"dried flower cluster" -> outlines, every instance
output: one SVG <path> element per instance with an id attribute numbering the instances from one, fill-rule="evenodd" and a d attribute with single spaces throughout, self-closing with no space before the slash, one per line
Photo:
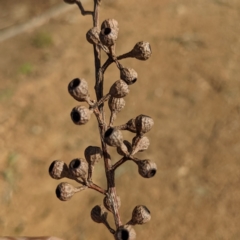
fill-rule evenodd
<path id="1" fill-rule="evenodd" d="M 119 30 L 118 22 L 114 19 L 106 19 L 99 27 L 99 6 L 102 0 L 94 0 L 94 11 L 85 11 L 80 1 L 74 0 L 63 0 L 67 3 L 77 5 L 83 15 L 92 15 L 93 19 L 93 27 L 87 32 L 86 37 L 87 41 L 93 45 L 95 61 L 95 67 L 96 75 L 95 83 L 96 101 L 89 94 L 87 81 L 83 78 L 76 78 L 71 81 L 68 86 L 68 91 L 71 96 L 79 102 L 86 102 L 88 106 L 82 105 L 78 105 L 73 108 L 70 115 L 74 124 L 79 125 L 87 124 L 93 114 L 97 119 L 101 143 L 101 147 L 97 146 L 89 146 L 85 149 L 84 158 L 74 158 L 68 165 L 64 162 L 60 160 L 53 161 L 49 168 L 49 173 L 52 178 L 57 179 L 67 178 L 75 180 L 81 186 L 75 187 L 66 182 L 60 183 L 56 189 L 56 195 L 60 200 L 65 201 L 70 200 L 73 195 L 88 188 L 98 191 L 104 195 L 103 203 L 94 207 L 91 211 L 91 217 L 94 222 L 99 223 L 103 223 L 113 235 L 116 240 L 129 240 L 136 239 L 136 234 L 133 225 L 147 223 L 151 218 L 150 212 L 146 206 L 140 205 L 135 207 L 132 212 L 132 218 L 123 225 L 118 210 L 121 205 L 120 197 L 116 195 L 115 180 L 115 170 L 128 160 L 132 161 L 137 164 L 139 174 L 145 178 L 151 178 L 156 174 L 157 168 L 156 164 L 152 161 L 148 159 L 141 160 L 134 156 L 137 153 L 148 149 L 150 143 L 145 134 L 150 131 L 154 123 L 152 118 L 142 114 L 131 119 L 124 124 L 117 126 L 113 126 L 118 113 L 122 111 L 126 104 L 124 98 L 130 91 L 129 89 L 131 85 L 137 82 L 138 76 L 137 72 L 132 68 L 124 67 L 119 60 L 130 57 L 140 60 L 147 60 L 151 55 L 151 48 L 149 43 L 143 41 L 136 43 L 132 50 L 120 56 L 115 55 L 116 42 L 118 38 Z M 103 95 L 103 88 L 104 74 L 108 67 L 111 63 L 115 63 L 119 71 L 119 79 L 114 82 L 106 95 Z M 106 190 L 95 184 L 92 179 L 95 165 L 100 161 L 103 161 L 108 185 Z M 117 153 L 122 157 L 113 164 L 108 150 L 108 146 L 116 148 Z M 122 133 L 123 129 L 131 132 L 135 134 L 131 142 L 124 140 Z M 105 118 L 104 104 L 107 100 L 111 113 L 108 123 Z M 107 220 L 108 211 L 113 214 L 116 226 L 112 229 Z M 108 57 L 107 61 L 101 65 L 101 51 L 105 52 Z"/>

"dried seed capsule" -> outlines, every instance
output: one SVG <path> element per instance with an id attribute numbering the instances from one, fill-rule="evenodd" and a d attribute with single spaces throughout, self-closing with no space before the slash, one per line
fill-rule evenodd
<path id="1" fill-rule="evenodd" d="M 117 116 L 117 112 L 118 113 L 124 108 L 125 104 L 125 100 L 122 98 L 118 98 L 110 97 L 109 101 L 108 102 L 109 108 L 111 112 L 110 120 L 110 124 L 108 125 L 112 126 Z"/>
<path id="2" fill-rule="evenodd" d="M 77 106 L 73 108 L 71 113 L 71 117 L 72 121 L 77 125 L 80 125 L 85 124 L 90 120 L 92 111 L 91 111 L 87 108 L 84 106 Z"/>
<path id="3" fill-rule="evenodd" d="M 138 171 L 141 176 L 145 178 L 151 178 L 155 175 L 157 171 L 157 167 L 156 163 L 155 163 L 150 160 L 146 159 L 147 160 L 143 160 L 135 161 L 135 162 L 138 166 Z"/>
<path id="4" fill-rule="evenodd" d="M 131 154 L 133 155 L 137 153 L 138 152 L 144 151 L 144 150 L 148 149 L 149 145 L 150 145 L 150 141 L 149 140 L 146 136 L 142 137 L 135 136 L 132 141 L 133 150 L 132 150 Z"/>
<path id="5" fill-rule="evenodd" d="M 63 182 L 59 184 L 56 189 L 56 193 L 57 199 L 58 197 L 61 201 L 65 201 L 70 200 L 73 195 L 77 192 L 78 192 L 78 189 L 74 187 L 70 184 L 65 182 Z"/>
<path id="6" fill-rule="evenodd" d="M 69 165 L 69 169 L 72 175 L 76 177 L 80 177 L 81 179 L 85 180 L 88 172 L 88 166 L 87 162 L 83 159 L 79 158 L 76 158 L 71 161 Z"/>
<path id="7" fill-rule="evenodd" d="M 131 153 L 132 151 L 132 147 L 131 143 L 126 140 L 124 140 L 123 143 L 127 148 L 128 152 Z M 117 151 L 119 155 L 124 156 L 125 156 L 125 155 L 124 151 L 123 153 L 120 147 L 117 147 Z"/>
<path id="8" fill-rule="evenodd" d="M 117 98 L 122 98 L 126 96 L 129 92 L 129 88 L 127 84 L 122 80 L 119 80 L 115 82 L 111 87 L 109 92 L 112 97 Z"/>
<path id="9" fill-rule="evenodd" d="M 148 42 L 140 41 L 142 42 L 138 42 L 134 47 L 131 52 L 132 57 L 134 57 L 139 60 L 145 60 L 149 59 L 152 53 L 150 44 Z"/>
<path id="10" fill-rule="evenodd" d="M 104 137 L 104 141 L 110 146 L 116 147 L 120 147 L 123 143 L 123 138 L 122 134 L 120 130 L 117 130 L 113 128 L 110 128 L 105 132 Z"/>
<path id="11" fill-rule="evenodd" d="M 110 47 L 114 45 L 115 44 L 118 37 L 118 31 L 112 28 L 106 28 L 102 29 L 99 36 L 102 43 L 104 45 L 108 47 Z"/>
<path id="12" fill-rule="evenodd" d="M 152 118 L 148 116 L 144 115 L 140 115 L 136 117 L 135 122 L 136 127 L 137 131 L 137 134 L 140 135 L 144 134 L 151 130 L 151 129 L 154 124 L 154 122 Z"/>
<path id="13" fill-rule="evenodd" d="M 89 95 L 88 90 L 88 85 L 85 79 L 74 78 L 69 84 L 68 87 L 68 91 L 71 96 L 76 100 L 82 102 L 80 101 L 85 101 L 89 103 L 90 103 Z"/>
<path id="14" fill-rule="evenodd" d="M 85 150 L 84 154 L 87 162 L 91 165 L 93 165 L 98 162 L 99 162 L 99 161 L 102 157 L 102 149 L 100 147 L 94 146 L 88 146 Z"/>
<path id="15" fill-rule="evenodd" d="M 102 206 L 96 205 L 91 211 L 91 217 L 94 222 L 99 223 L 104 223 L 106 221 L 107 215 L 106 208 L 105 210 L 104 206 L 100 205 Z"/>
<path id="16" fill-rule="evenodd" d="M 121 226 L 116 230 L 116 231 L 114 235 L 115 239 L 116 240 L 132 240 L 136 239 L 136 233 L 134 229 L 133 229 L 131 225 L 126 225 L 128 224 Z"/>
<path id="17" fill-rule="evenodd" d="M 100 42 L 99 36 L 100 32 L 100 29 L 96 28 L 98 27 L 94 27 L 90 29 L 86 34 L 86 38 L 89 43 L 94 44 L 99 44 Z"/>
<path id="18" fill-rule="evenodd" d="M 100 39 L 103 45 L 110 47 L 114 45 L 118 37 L 119 28 L 118 26 L 118 22 L 116 20 L 112 19 L 108 19 L 104 21 L 103 22 L 101 26 Z"/>
<path id="19" fill-rule="evenodd" d="M 120 78 L 125 81 L 128 85 L 130 85 L 136 82 L 138 77 L 138 75 L 136 71 L 134 69 L 130 68 L 122 68 L 120 71 Z"/>
<path id="20" fill-rule="evenodd" d="M 110 127 L 105 133 L 104 136 L 104 140 L 109 146 L 118 147 L 120 148 L 123 153 L 128 154 L 128 152 L 127 148 L 123 142 L 123 137 L 121 131 L 117 129 L 113 128 Z"/>
<path id="21" fill-rule="evenodd" d="M 112 204 L 111 203 L 109 197 L 105 196 L 103 200 L 103 203 L 105 207 L 108 211 L 113 212 Z M 117 196 L 117 209 L 119 209 L 121 205 L 121 200 L 119 196 Z"/>
<path id="22" fill-rule="evenodd" d="M 69 169 L 68 168 L 66 163 L 60 160 L 56 160 L 52 162 L 49 168 L 49 173 L 52 178 L 56 179 L 60 179 L 66 177 L 70 177 Z"/>
<path id="23" fill-rule="evenodd" d="M 119 28 L 117 20 L 113 19 L 107 19 L 103 21 L 101 25 L 101 29 L 110 28 L 112 28 L 118 31 L 119 31 Z"/>
<path id="24" fill-rule="evenodd" d="M 149 209 L 145 206 L 143 205 L 139 205 L 135 207 L 132 213 L 132 218 L 129 223 L 130 224 L 134 225 L 137 224 L 143 224 L 149 221 L 150 221 L 151 217 Z"/>
<path id="25" fill-rule="evenodd" d="M 125 100 L 122 98 L 116 98 L 111 96 L 108 102 L 108 104 L 110 111 L 117 113 L 121 111 L 125 106 Z"/>
<path id="26" fill-rule="evenodd" d="M 88 180 L 91 181 L 93 171 L 94 167 L 94 166 L 102 157 L 102 149 L 100 147 L 90 146 L 86 148 L 84 153 L 85 155 L 86 160 L 88 163 Z"/>

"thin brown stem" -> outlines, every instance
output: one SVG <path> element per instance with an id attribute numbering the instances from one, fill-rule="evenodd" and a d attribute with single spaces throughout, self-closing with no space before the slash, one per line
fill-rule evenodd
<path id="1" fill-rule="evenodd" d="M 107 191 L 103 189 L 97 185 L 95 184 L 90 182 L 87 186 L 89 188 L 97 191 L 105 195 L 107 194 Z"/>
<path id="2" fill-rule="evenodd" d="M 128 158 L 124 157 L 122 158 L 118 161 L 112 166 L 112 171 L 115 171 L 117 168 L 128 160 L 130 160 Z"/>
<path id="3" fill-rule="evenodd" d="M 110 57 L 109 57 L 103 65 L 102 67 L 102 71 L 103 75 L 104 73 L 109 66 L 114 62 L 115 62 L 118 68 L 122 68 L 122 65 L 117 61 L 127 58 L 132 57 L 131 53 L 130 55 L 131 52 L 130 52 L 123 54 L 119 56 L 113 57 L 114 58 Z"/>
<path id="4" fill-rule="evenodd" d="M 83 16 L 88 15 L 93 15 L 93 12 L 91 11 L 86 11 L 83 6 L 81 2 L 82 1 L 76 0 L 75 2 L 78 6 L 81 12 L 81 13 Z"/>

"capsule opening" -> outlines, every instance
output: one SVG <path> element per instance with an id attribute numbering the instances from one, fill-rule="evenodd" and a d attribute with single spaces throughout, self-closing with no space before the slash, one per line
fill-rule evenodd
<path id="1" fill-rule="evenodd" d="M 75 109 L 73 112 L 72 110 L 71 117 L 74 123 L 78 123 L 80 120 L 80 116 L 79 111 L 78 113 Z"/>
<path id="2" fill-rule="evenodd" d="M 106 35 L 109 35 L 111 32 L 111 28 L 105 28 L 103 32 L 105 36 Z"/>
<path id="3" fill-rule="evenodd" d="M 78 168 L 81 164 L 81 163 L 79 159 L 74 159 L 71 163 L 71 168 L 74 168 L 72 169 Z"/>
<path id="4" fill-rule="evenodd" d="M 58 199 L 59 198 L 61 197 L 61 192 L 59 188 L 60 187 L 57 187 L 55 192 Z"/>
<path id="5" fill-rule="evenodd" d="M 137 78 L 134 78 L 131 82 L 131 84 L 135 83 L 137 80 Z"/>
<path id="6" fill-rule="evenodd" d="M 49 173 L 51 173 L 54 167 L 55 163 L 55 162 L 56 161 L 52 162 L 49 168 Z"/>
<path id="7" fill-rule="evenodd" d="M 121 232 L 121 239 L 124 240 L 128 240 L 129 238 L 129 231 L 125 229 L 122 229 Z"/>
<path id="8" fill-rule="evenodd" d="M 78 78 L 76 78 L 72 80 L 69 85 L 69 88 L 73 88 L 73 89 L 79 86 L 81 82 L 82 81 Z"/>
<path id="9" fill-rule="evenodd" d="M 149 172 L 148 177 L 150 178 L 154 176 L 156 174 L 157 170 L 155 169 L 151 169 Z"/>
<path id="10" fill-rule="evenodd" d="M 150 210 L 145 206 L 143 206 L 144 210 L 149 214 L 150 214 Z"/>
<path id="11" fill-rule="evenodd" d="M 113 128 L 109 128 L 105 133 L 104 136 L 105 138 L 109 137 L 112 133 L 114 129 Z"/>

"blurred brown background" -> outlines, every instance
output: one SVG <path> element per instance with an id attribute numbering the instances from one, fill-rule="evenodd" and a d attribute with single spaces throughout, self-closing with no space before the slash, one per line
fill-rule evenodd
<path id="1" fill-rule="evenodd" d="M 115 123 L 120 124 L 141 113 L 151 116 L 155 122 L 153 130 L 147 135 L 152 143 L 148 150 L 137 155 L 141 159 L 148 158 L 157 162 L 158 174 L 150 180 L 139 177 L 135 163 L 127 163 L 117 171 L 117 192 L 121 196 L 122 206 L 120 210 L 123 222 L 130 220 L 132 209 L 139 204 L 145 204 L 152 212 L 152 220 L 148 224 L 135 227 L 139 239 L 166 240 L 239 240 L 240 236 L 240 131 L 240 0 L 148 0 L 133 1 L 103 0 L 100 16 L 102 21 L 106 18 L 116 18 L 120 26 L 120 34 L 117 46 L 117 53 L 121 54 L 130 50 L 136 42 L 143 40 L 151 42 L 153 56 L 146 62 L 130 59 L 122 61 L 125 66 L 134 68 L 139 74 L 138 82 L 130 87 L 130 93 L 126 98 L 126 106 Z M 92 25 L 91 17 L 82 17 L 74 5 L 71 10 L 55 17 L 40 27 L 33 28 L 7 40 L 0 42 L 0 222 L 0 235 L 29 236 L 52 235 L 71 240 L 102 239 L 113 239 L 103 225 L 92 222 L 89 214 L 92 207 L 102 202 L 102 196 L 96 192 L 89 190 L 79 193 L 67 202 L 60 202 L 55 195 L 55 188 L 60 181 L 52 180 L 48 174 L 48 167 L 53 160 L 60 159 L 68 163 L 75 157 L 83 157 L 84 149 L 90 145 L 99 145 L 98 129 L 94 117 L 84 126 L 78 127 L 72 123 L 69 114 L 72 108 L 79 104 L 68 95 L 67 88 L 69 81 L 76 77 L 83 77 L 88 81 L 91 95 L 94 96 L 94 74 L 92 46 L 85 41 L 85 34 Z M 57 8 L 63 1 L 0 0 L 0 37 L 6 29 L 14 27 L 44 13 L 52 8 Z M 113 82 L 119 78 L 119 73 L 113 64 L 106 73 L 105 93 Z M 105 188 L 106 184 L 102 161 L 95 169 L 94 181 Z M 92 1 L 87 1 L 83 3 L 87 10 L 92 9 Z M 118 160 L 118 155 L 111 149 L 113 161 Z M 133 135 L 124 132 L 125 139 L 131 140 Z"/>

